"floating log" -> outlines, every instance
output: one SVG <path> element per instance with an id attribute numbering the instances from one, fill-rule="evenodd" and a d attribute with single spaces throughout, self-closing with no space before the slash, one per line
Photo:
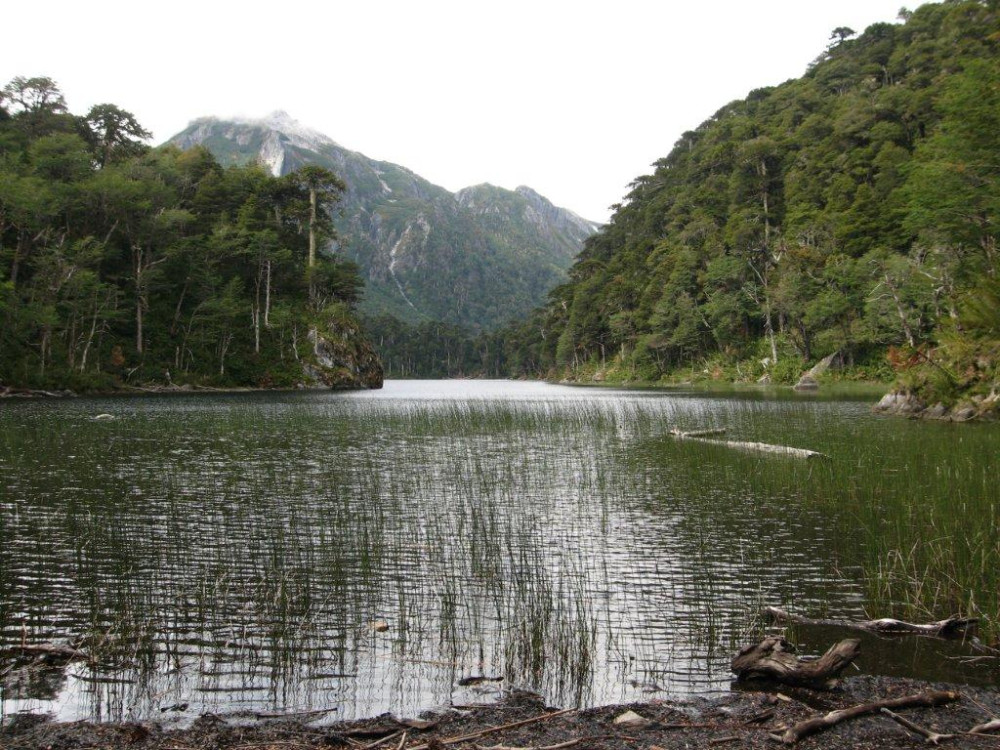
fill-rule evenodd
<path id="1" fill-rule="evenodd" d="M 771 734 L 772 738 L 786 744 L 794 744 L 806 737 L 828 729 L 844 721 L 877 713 L 884 708 L 892 709 L 916 707 L 933 707 L 960 700 L 961 694 L 951 691 L 926 691 L 922 693 L 896 698 L 877 701 L 830 712 L 824 715 L 797 723 L 781 734 Z"/>
<path id="2" fill-rule="evenodd" d="M 43 661 L 52 662 L 79 660 L 90 660 L 90 655 L 68 644 L 55 644 L 46 642 L 38 644 L 23 644 L 11 647 L 7 652 L 25 657 L 32 657 Z"/>
<path id="3" fill-rule="evenodd" d="M 787 622 L 799 624 L 843 627 L 886 635 L 901 635 L 912 634 L 936 636 L 946 638 L 964 636 L 973 633 L 978 623 L 978 618 L 968 618 L 952 617 L 932 623 L 919 624 L 888 618 L 860 621 L 854 621 L 831 619 L 815 619 L 793 614 L 776 607 L 764 607 L 762 614 L 774 622 Z"/>
<path id="4" fill-rule="evenodd" d="M 736 441 L 712 439 L 704 436 L 711 434 L 723 434 L 725 430 L 706 430 L 685 432 L 671 429 L 670 434 L 678 439 L 692 440 L 701 443 L 718 445 L 751 453 L 767 453 L 778 454 L 808 459 L 813 458 L 829 458 L 825 454 L 811 450 L 779 445 L 748 441 Z"/>
<path id="5" fill-rule="evenodd" d="M 671 429 L 670 433 L 675 436 L 681 438 L 693 438 L 708 437 L 722 435 L 726 433 L 726 428 L 717 428 L 713 429 L 707 429 L 691 431 L 682 431 L 675 429 Z"/>
<path id="6" fill-rule="evenodd" d="M 822 689 L 829 689 L 843 670 L 853 662 L 860 650 L 860 640 L 846 639 L 834 645 L 818 659 L 805 660 L 794 655 L 794 647 L 782 637 L 769 636 L 760 643 L 743 649 L 732 659 L 731 668 L 739 680 L 765 679 L 787 684 Z"/>

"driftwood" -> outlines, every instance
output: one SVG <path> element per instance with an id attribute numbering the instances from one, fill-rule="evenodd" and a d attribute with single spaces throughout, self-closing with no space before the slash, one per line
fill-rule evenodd
<path id="1" fill-rule="evenodd" d="M 765 679 L 787 684 L 822 689 L 830 688 L 840 673 L 853 662 L 860 650 L 860 640 L 846 639 L 834 645 L 818 659 L 806 660 L 794 655 L 794 647 L 783 638 L 771 635 L 758 644 L 744 648 L 732 659 L 731 668 L 739 680 Z"/>
<path id="2" fill-rule="evenodd" d="M 726 433 L 726 428 L 717 428 L 713 429 L 708 429 L 689 431 L 681 431 L 673 428 L 670 433 L 676 437 L 681 438 L 702 438 L 722 435 Z"/>
<path id="3" fill-rule="evenodd" d="M 7 652 L 26 657 L 32 657 L 39 660 L 49 662 L 55 662 L 77 660 L 90 660 L 90 655 L 68 644 L 55 644 L 46 642 L 38 644 L 23 644 L 11 647 Z"/>
<path id="4" fill-rule="evenodd" d="M 806 737 L 825 730 L 844 721 L 877 713 L 884 708 L 932 707 L 959 700 L 961 694 L 950 691 L 927 691 L 918 694 L 853 706 L 797 723 L 781 734 L 771 734 L 772 738 L 786 744 L 794 744 Z"/>
<path id="5" fill-rule="evenodd" d="M 978 735 L 1000 730 L 1000 719 L 994 719 L 990 721 L 976 726 L 969 730 L 969 734 Z"/>
<path id="6" fill-rule="evenodd" d="M 894 712 L 888 708 L 884 707 L 880 709 L 882 713 L 909 730 L 923 737 L 928 744 L 937 745 L 943 740 L 948 740 L 952 739 L 957 735 L 951 734 L 943 734 L 935 732 L 919 725 Z"/>
<path id="7" fill-rule="evenodd" d="M 0 398 L 18 397 L 27 398 L 45 397 L 52 398 L 58 398 L 73 397 L 77 395 L 71 390 L 54 391 L 6 386 L 0 386 Z"/>
<path id="8" fill-rule="evenodd" d="M 947 619 L 927 624 L 916 624 L 890 618 L 885 618 L 863 621 L 852 621 L 829 619 L 814 619 L 792 614 L 776 607 L 767 607 L 762 610 L 763 615 L 775 622 L 787 622 L 800 624 L 845 627 L 885 635 L 898 635 L 913 634 L 943 637 L 962 637 L 974 631 L 978 623 L 977 618 L 967 618 L 951 617 Z"/>
<path id="9" fill-rule="evenodd" d="M 725 431 L 708 430 L 684 432 L 675 429 L 670 431 L 671 435 L 678 439 L 690 440 L 702 443 L 722 446 L 750 453 L 766 453 L 777 454 L 807 459 L 812 458 L 828 458 L 826 454 L 806 449 L 758 442 L 721 440 L 714 439 L 703 436 L 710 434 L 720 434 Z"/>
<path id="10" fill-rule="evenodd" d="M 576 711 L 576 708 L 569 708 L 502 725 L 468 734 L 433 741 L 433 744 L 442 745 L 451 745 L 470 741 L 494 733 L 550 719 Z M 409 748 L 409 750 L 428 750 L 432 743 L 428 743 Z"/>
<path id="11" fill-rule="evenodd" d="M 546 746 L 517 747 L 500 745 L 486 746 L 476 745 L 477 750 L 562 750 L 579 744 L 583 742 L 586 738 L 577 738 L 555 744 Z"/>

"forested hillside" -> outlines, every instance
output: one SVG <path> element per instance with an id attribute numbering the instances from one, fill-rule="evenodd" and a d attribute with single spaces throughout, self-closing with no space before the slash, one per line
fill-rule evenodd
<path id="1" fill-rule="evenodd" d="M 303 382 L 350 386 L 381 384 L 381 367 L 360 331 L 353 312 L 362 284 L 353 265 L 319 257 L 314 249 L 332 236 L 329 213 L 344 185 L 326 170 L 306 169 L 279 179 L 260 166 L 222 168 L 206 149 L 148 148 L 142 143 L 149 135 L 129 112 L 109 104 L 94 106 L 84 117 L 71 114 L 52 79 L 18 77 L 0 91 L 0 387 L 107 388 L 141 384 L 290 385 Z"/>
<path id="2" fill-rule="evenodd" d="M 552 292 L 549 304 L 526 324 L 507 332 L 506 368 L 522 373 L 651 380 L 709 375 L 788 382 L 820 357 L 835 353 L 855 374 L 891 378 L 895 369 L 907 385 L 947 400 L 967 391 L 989 394 L 997 382 L 999 304 L 997 239 L 1000 202 L 1000 13 L 996 0 L 929 4 L 900 15 L 899 23 L 877 23 L 859 35 L 846 27 L 835 30 L 828 48 L 802 77 L 731 102 L 681 138 L 650 174 L 636 179 L 608 225 L 588 241 L 566 284 Z"/>

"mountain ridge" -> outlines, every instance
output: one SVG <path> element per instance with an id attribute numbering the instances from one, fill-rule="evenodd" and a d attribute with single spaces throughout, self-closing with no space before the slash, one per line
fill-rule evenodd
<path id="1" fill-rule="evenodd" d="M 601 226 L 553 203 L 533 189 L 522 185 L 513 191 L 487 184 L 468 187 L 453 193 L 398 164 L 372 159 L 295 120 L 281 109 L 261 118 L 208 116 L 196 119 L 167 142 L 184 149 L 203 145 L 224 165 L 241 165 L 256 160 L 278 177 L 311 163 L 332 169 L 347 185 L 335 223 L 340 237 L 332 249 L 358 264 L 367 288 L 361 311 L 369 315 L 392 315 L 412 322 L 434 320 L 485 331 L 525 314 L 543 302 L 549 290 L 566 280 L 566 272 L 585 240 Z"/>

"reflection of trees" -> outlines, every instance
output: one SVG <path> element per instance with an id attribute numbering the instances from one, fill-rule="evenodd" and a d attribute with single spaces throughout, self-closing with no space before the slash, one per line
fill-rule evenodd
<path id="1" fill-rule="evenodd" d="M 0 663 L 0 688 L 4 700 L 54 700 L 65 685 L 67 678 L 65 665 L 53 665 L 36 659 Z"/>

